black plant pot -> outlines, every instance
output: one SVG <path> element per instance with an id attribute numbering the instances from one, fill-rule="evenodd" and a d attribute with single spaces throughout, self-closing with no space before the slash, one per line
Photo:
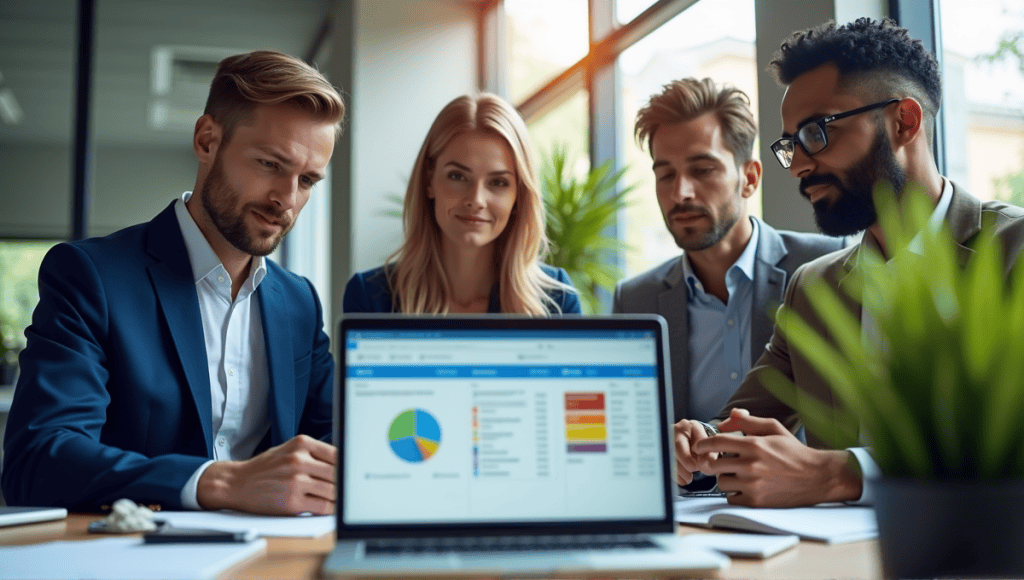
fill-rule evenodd
<path id="1" fill-rule="evenodd" d="M 884 576 L 890 578 L 983 577 L 1024 577 L 1024 480 L 968 481 L 936 481 L 882 478 L 878 481 L 875 505 Z"/>

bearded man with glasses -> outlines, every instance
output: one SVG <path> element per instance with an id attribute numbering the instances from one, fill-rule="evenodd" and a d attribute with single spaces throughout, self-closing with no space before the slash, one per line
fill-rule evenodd
<path id="1" fill-rule="evenodd" d="M 783 43 L 771 64 L 786 92 L 781 109 L 784 133 L 771 147 L 778 160 L 799 182 L 799 192 L 811 202 L 819 229 L 830 236 L 863 233 L 860 243 L 810 262 L 795 271 L 784 301 L 821 333 L 824 325 L 812 312 L 805 291 L 810 280 L 822 279 L 836 290 L 856 265 L 860 248 L 866 245 L 888 257 L 872 195 L 876 183 L 887 182 L 899 193 L 910 183 L 921 187 L 935 203 L 934 218 L 948 220 L 956 242 L 968 249 L 976 242 L 983 221 L 1004 241 L 1007 268 L 1024 244 L 1024 210 L 1001 202 L 981 202 L 939 173 L 933 151 L 935 120 L 942 96 L 938 67 L 933 55 L 890 20 L 861 19 L 837 28 L 832 22 L 796 33 Z M 760 370 L 770 367 L 780 371 L 801 390 L 826 404 L 839 405 L 830 385 L 775 331 L 768 346 L 714 422 L 719 434 L 694 420 L 676 423 L 677 463 L 681 469 L 718 476 L 718 487 L 729 494 L 729 502 L 748 506 L 789 507 L 832 501 L 871 502 L 870 480 L 877 468 L 867 448 L 830 449 L 809 430 L 806 446 L 792 434 L 802 424 L 800 415 L 765 389 L 760 380 Z M 861 318 L 860 308 L 850 314 Z"/>

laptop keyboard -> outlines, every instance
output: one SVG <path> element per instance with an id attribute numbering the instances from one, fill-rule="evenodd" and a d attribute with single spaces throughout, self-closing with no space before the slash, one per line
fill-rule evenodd
<path id="1" fill-rule="evenodd" d="M 515 552 L 583 550 L 636 549 L 660 549 L 659 545 L 642 535 L 616 535 L 542 536 L 449 537 L 439 538 L 386 539 L 366 540 L 366 556 L 390 556 L 408 554 Z"/>

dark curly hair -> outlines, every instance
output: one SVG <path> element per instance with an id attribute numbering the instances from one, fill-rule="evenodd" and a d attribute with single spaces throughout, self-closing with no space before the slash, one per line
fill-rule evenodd
<path id="1" fill-rule="evenodd" d="M 855 86 L 877 100 L 893 97 L 913 97 L 920 102 L 926 115 L 928 135 L 933 135 L 934 118 L 941 103 L 941 84 L 938 64 L 934 56 L 917 40 L 910 37 L 907 30 L 888 18 L 878 21 L 863 17 L 839 27 L 833 21 L 805 30 L 796 32 L 784 42 L 769 65 L 782 85 L 789 85 L 797 77 L 824 64 L 832 63 L 838 68 L 840 85 L 845 88 Z"/>

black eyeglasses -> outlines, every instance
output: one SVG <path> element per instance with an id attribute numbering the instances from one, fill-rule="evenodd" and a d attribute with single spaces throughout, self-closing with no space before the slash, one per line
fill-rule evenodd
<path id="1" fill-rule="evenodd" d="M 826 125 L 831 122 L 887 106 L 900 101 L 901 99 L 893 98 L 888 100 L 875 103 L 852 110 L 810 121 L 799 128 L 794 136 L 780 138 L 771 145 L 771 149 L 782 166 L 787 169 L 791 166 L 794 154 L 795 143 L 799 145 L 808 156 L 812 156 L 826 148 L 828 144 Z"/>

